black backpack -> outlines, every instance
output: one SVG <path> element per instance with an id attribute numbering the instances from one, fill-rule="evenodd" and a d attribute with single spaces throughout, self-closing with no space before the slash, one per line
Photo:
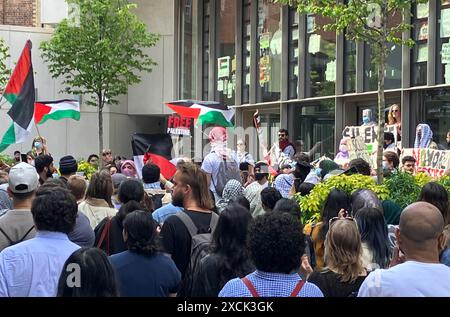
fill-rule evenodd
<path id="1" fill-rule="evenodd" d="M 208 232 L 204 233 L 199 233 L 197 227 L 190 217 L 184 212 L 180 212 L 175 214 L 183 223 L 188 230 L 191 237 L 191 245 L 190 260 L 183 279 L 181 289 L 177 296 L 186 297 L 190 297 L 193 293 L 194 282 L 198 275 L 201 260 L 209 254 L 211 242 L 212 242 L 212 234 L 216 227 L 219 216 L 213 212 L 211 214 L 211 219 Z"/>
<path id="2" fill-rule="evenodd" d="M 5 236 L 9 243 L 9 246 L 12 246 L 24 241 L 25 239 L 28 235 L 34 228 L 36 226 L 32 225 L 31 227 L 25 234 L 22 238 L 16 241 L 14 241 L 8 236 L 4 230 L 0 227 L 0 232 Z"/>
<path id="3" fill-rule="evenodd" d="M 226 158 L 222 157 L 222 161 L 219 163 L 219 167 L 217 175 L 215 179 L 211 176 L 213 178 L 212 181 L 217 194 L 222 198 L 224 188 L 226 184 L 229 180 L 234 179 L 241 182 L 241 177 L 240 172 L 239 165 L 233 158 L 231 161 L 227 161 Z"/>

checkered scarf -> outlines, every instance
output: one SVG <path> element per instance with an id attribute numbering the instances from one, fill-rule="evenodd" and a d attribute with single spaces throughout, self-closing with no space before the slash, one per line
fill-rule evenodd
<path id="1" fill-rule="evenodd" d="M 431 129 L 428 124 L 419 124 L 418 127 L 421 127 L 421 138 L 419 138 L 416 128 L 416 135 L 414 144 L 414 148 L 428 148 L 431 142 L 433 137 L 433 133 Z"/>

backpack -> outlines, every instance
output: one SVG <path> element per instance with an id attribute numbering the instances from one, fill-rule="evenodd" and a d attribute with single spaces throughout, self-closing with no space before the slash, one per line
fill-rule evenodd
<path id="1" fill-rule="evenodd" d="M 112 222 L 112 218 L 108 217 L 103 220 L 98 225 L 95 229 L 95 237 L 96 237 L 94 245 L 98 248 L 103 250 L 109 257 L 110 253 L 110 230 Z"/>
<path id="2" fill-rule="evenodd" d="M 190 217 L 184 212 L 180 212 L 174 215 L 181 220 L 188 230 L 191 237 L 191 245 L 190 260 L 183 279 L 181 289 L 178 295 L 183 297 L 192 296 L 194 282 L 198 275 L 201 260 L 207 255 L 209 254 L 210 247 L 212 240 L 212 234 L 216 227 L 219 216 L 213 212 L 211 214 L 211 219 L 208 232 L 206 233 L 199 233 L 197 227 Z"/>
<path id="3" fill-rule="evenodd" d="M 9 243 L 9 246 L 12 246 L 21 242 L 23 242 L 28 235 L 34 228 L 36 226 L 32 225 L 31 227 L 25 234 L 22 238 L 16 241 L 13 241 L 6 233 L 2 228 L 0 228 L 0 232 L 5 236 Z"/>
<path id="4" fill-rule="evenodd" d="M 226 158 L 222 157 L 222 161 L 219 163 L 219 167 L 216 179 L 211 179 L 217 194 L 222 198 L 224 188 L 226 184 L 229 180 L 234 179 L 241 182 L 241 179 L 239 165 L 234 159 L 228 162 L 227 163 Z"/>

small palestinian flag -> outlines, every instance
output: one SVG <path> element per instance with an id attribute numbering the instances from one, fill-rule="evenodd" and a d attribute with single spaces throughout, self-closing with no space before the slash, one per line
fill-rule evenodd
<path id="1" fill-rule="evenodd" d="M 210 124 L 218 126 L 227 127 L 233 127 L 232 119 L 235 114 L 235 110 L 217 102 L 203 101 L 181 100 L 167 103 L 167 106 L 182 117 L 195 118 L 195 125 L 204 124 Z"/>
<path id="2" fill-rule="evenodd" d="M 33 70 L 31 59 L 31 41 L 28 40 L 23 50 L 11 77 L 6 88 L 3 96 L 11 105 L 11 107 L 7 114 L 10 116 L 13 122 L 4 135 L 0 143 L 0 153 L 10 145 L 23 142 L 30 136 L 33 123 L 33 119 L 35 98 L 35 92 Z"/>
<path id="3" fill-rule="evenodd" d="M 59 120 L 65 118 L 70 118 L 76 120 L 80 120 L 80 106 L 78 101 L 74 100 L 64 99 L 65 100 L 51 101 L 39 101 L 35 103 L 35 107 L 34 118 L 36 124 L 42 124 L 49 119 L 55 120 Z"/>
<path id="4" fill-rule="evenodd" d="M 172 160 L 172 151 L 173 145 L 171 136 L 168 134 L 140 134 L 136 133 L 132 135 L 132 146 L 134 162 L 139 176 L 142 177 L 142 168 L 149 159 L 154 164 L 160 167 L 161 174 L 168 180 L 172 178 L 176 171 L 176 165 L 175 160 Z"/>

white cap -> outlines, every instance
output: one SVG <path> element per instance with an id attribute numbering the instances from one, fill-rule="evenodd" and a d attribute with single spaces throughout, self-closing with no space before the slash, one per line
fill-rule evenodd
<path id="1" fill-rule="evenodd" d="M 39 176 L 36 171 L 36 170 L 32 165 L 22 162 L 10 168 L 9 175 L 9 189 L 14 193 L 22 194 L 23 193 L 28 193 L 36 190 L 39 184 Z"/>

